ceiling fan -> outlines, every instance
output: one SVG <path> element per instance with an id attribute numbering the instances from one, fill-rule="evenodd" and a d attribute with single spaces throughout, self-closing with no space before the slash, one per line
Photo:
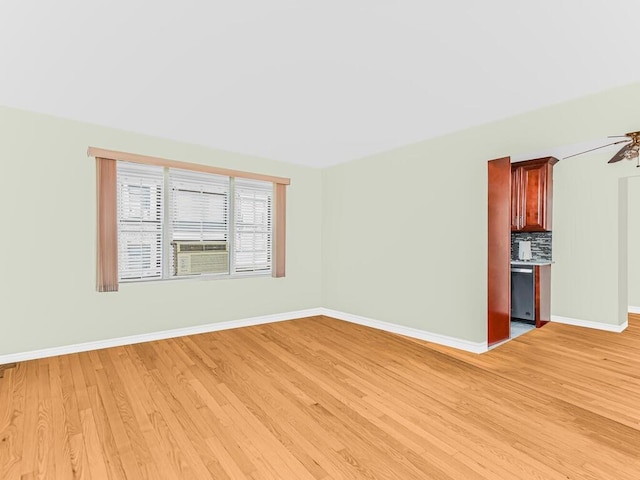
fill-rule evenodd
<path id="1" fill-rule="evenodd" d="M 607 144 L 565 157 L 565 159 L 580 155 L 614 145 L 620 144 L 624 144 L 620 150 L 607 162 L 610 163 L 615 163 L 624 159 L 632 160 L 633 158 L 638 159 L 637 167 L 640 167 L 640 131 L 636 131 L 617 136 L 611 136 L 608 138 L 624 138 L 621 140 L 615 141 Z"/>

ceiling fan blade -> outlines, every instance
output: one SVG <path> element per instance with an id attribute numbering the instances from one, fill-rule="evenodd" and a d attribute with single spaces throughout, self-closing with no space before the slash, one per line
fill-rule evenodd
<path id="1" fill-rule="evenodd" d="M 615 163 L 625 158 L 625 154 L 628 149 L 634 144 L 631 143 L 629 144 L 624 146 L 607 162 L 610 163 Z"/>
<path id="2" fill-rule="evenodd" d="M 640 131 L 636 131 L 638 132 L 629 132 L 623 135 L 620 135 L 608 136 L 608 138 L 627 137 L 631 138 L 640 136 Z"/>
<path id="3" fill-rule="evenodd" d="M 614 142 L 604 145 L 590 149 L 574 154 L 564 157 L 563 156 L 563 160 L 566 159 L 576 156 L 591 152 L 597 150 L 614 145 L 622 143 L 626 143 L 630 142 L 630 139 L 625 139 L 627 140 L 622 140 Z"/>

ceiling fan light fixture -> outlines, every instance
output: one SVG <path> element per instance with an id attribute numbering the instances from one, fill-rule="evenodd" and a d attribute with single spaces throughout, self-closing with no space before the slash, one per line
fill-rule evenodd
<path id="1" fill-rule="evenodd" d="M 640 145 L 636 144 L 627 149 L 624 153 L 624 158 L 630 160 L 636 158 L 640 156 Z"/>

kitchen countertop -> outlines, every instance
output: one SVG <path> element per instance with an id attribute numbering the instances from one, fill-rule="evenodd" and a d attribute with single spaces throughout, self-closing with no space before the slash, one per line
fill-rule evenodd
<path id="1" fill-rule="evenodd" d="M 533 260 L 529 261 L 517 260 L 511 260 L 511 265 L 536 265 L 540 266 L 545 265 L 550 265 L 554 263 L 553 261 L 547 260 Z"/>

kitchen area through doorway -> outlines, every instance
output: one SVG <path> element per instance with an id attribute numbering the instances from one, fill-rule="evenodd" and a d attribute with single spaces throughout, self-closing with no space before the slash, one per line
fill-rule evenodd
<path id="1" fill-rule="evenodd" d="M 553 156 L 512 163 L 509 157 L 489 161 L 488 262 L 488 346 L 493 346 L 545 325 L 550 319 L 550 283 L 552 259 L 552 220 L 553 166 L 559 161 Z"/>

